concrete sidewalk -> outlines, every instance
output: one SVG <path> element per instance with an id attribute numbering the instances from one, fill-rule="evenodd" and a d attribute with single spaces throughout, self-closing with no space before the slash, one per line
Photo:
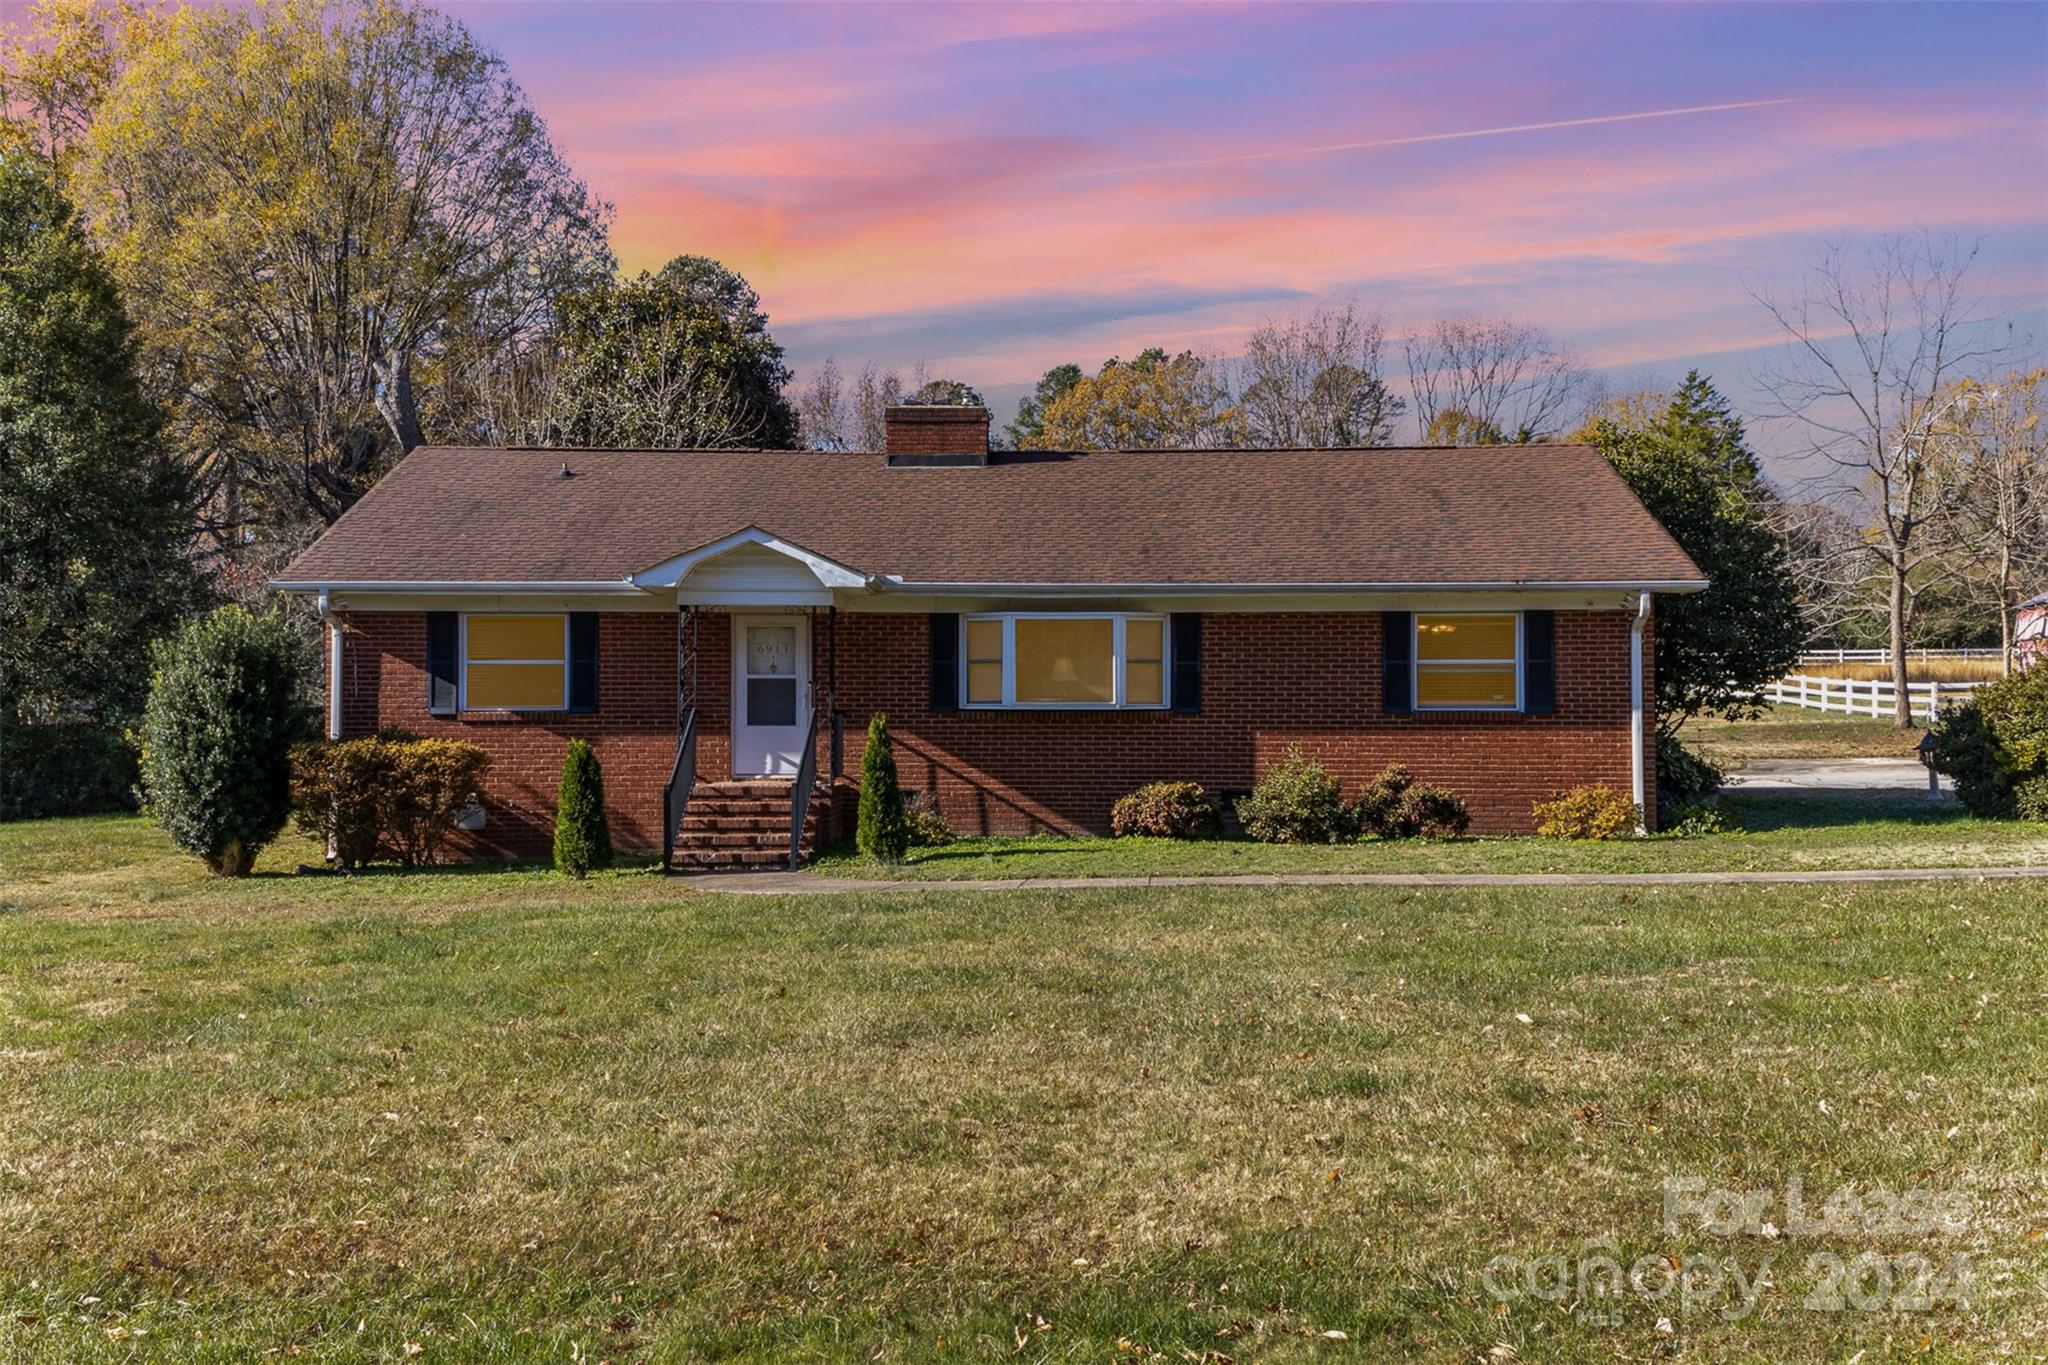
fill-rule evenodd
<path id="1" fill-rule="evenodd" d="M 1229 887 L 1330 886 L 1445 888 L 1612 886 L 1626 887 L 1873 883 L 1948 880 L 2048 879 L 2048 864 L 2000 867 L 1639 873 L 1481 874 L 1424 874 L 1360 873 L 949 880 L 865 879 L 823 876 L 797 871 L 686 874 L 675 879 L 681 888 L 693 892 L 753 895 L 790 895 L 855 893 L 1040 891 L 1219 886 Z"/>

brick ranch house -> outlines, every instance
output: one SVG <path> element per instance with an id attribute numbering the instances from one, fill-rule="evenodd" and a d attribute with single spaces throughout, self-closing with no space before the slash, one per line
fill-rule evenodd
<path id="1" fill-rule="evenodd" d="M 905 789 L 928 791 L 958 832 L 1103 832 L 1114 798 L 1149 780 L 1184 779 L 1233 795 L 1295 744 L 1342 776 L 1348 793 L 1393 761 L 1464 795 L 1480 832 L 1528 830 L 1532 801 L 1581 782 L 1632 790 L 1655 818 L 1650 620 L 1653 594 L 1701 590 L 1703 575 L 1595 450 L 1582 446 L 1343 450 L 990 452 L 985 408 L 901 406 L 888 411 L 885 453 L 418 448 L 280 575 L 278 590 L 317 596 L 327 633 L 327 733 L 339 739 L 390 727 L 478 742 L 494 759 L 459 854 L 491 858 L 545 853 L 566 744 L 587 738 L 602 762 L 615 844 L 692 865 L 785 865 L 847 829 L 870 715 L 888 714 Z"/>

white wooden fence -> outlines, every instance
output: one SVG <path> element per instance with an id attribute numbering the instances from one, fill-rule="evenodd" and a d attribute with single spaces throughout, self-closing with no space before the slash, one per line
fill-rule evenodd
<path id="1" fill-rule="evenodd" d="M 1763 700 L 1827 712 L 1881 717 L 1894 715 L 1896 691 L 1892 681 L 1849 679 L 1794 673 L 1759 690 L 1756 695 Z M 1979 684 L 1963 682 L 1908 683 L 1909 710 L 1917 719 L 1932 720 L 1944 705 L 1965 701 Z"/>

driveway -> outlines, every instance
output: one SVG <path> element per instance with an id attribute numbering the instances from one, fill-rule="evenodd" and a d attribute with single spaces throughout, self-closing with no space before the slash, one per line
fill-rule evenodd
<path id="1" fill-rule="evenodd" d="M 1889 758 L 1832 758 L 1824 759 L 1756 759 L 1728 775 L 1725 787 L 1744 791 L 1803 792 L 1819 795 L 1925 795 L 1927 788 L 1927 770 L 1918 760 Z M 1940 779 L 1941 791 L 1952 794 L 1953 782 L 1945 777 Z"/>

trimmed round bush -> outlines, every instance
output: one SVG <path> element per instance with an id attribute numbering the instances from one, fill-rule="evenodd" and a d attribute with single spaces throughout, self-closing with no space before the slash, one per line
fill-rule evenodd
<path id="1" fill-rule="evenodd" d="M 1609 840 L 1633 836 L 1638 826 L 1638 810 L 1631 796 L 1604 784 L 1579 785 L 1534 804 L 1532 810 L 1537 833 L 1543 837 L 1578 840 Z"/>
<path id="2" fill-rule="evenodd" d="M 257 616 L 238 606 L 226 606 L 189 623 L 153 651 L 153 682 L 140 727 L 142 783 L 149 809 L 179 847 L 199 856 L 216 876 L 246 876 L 258 852 L 281 832 L 290 811 L 290 749 L 311 730 L 311 717 L 303 701 L 305 648 L 278 613 Z"/>
<path id="3" fill-rule="evenodd" d="M 1967 703 L 1946 713 L 1933 729 L 1935 768 L 1954 779 L 1957 796 L 1972 814 L 1982 817 L 2048 821 L 2048 663 L 2039 664 L 1979 688 Z"/>
<path id="4" fill-rule="evenodd" d="M 1198 784 L 1190 782 L 1158 782 L 1147 784 L 1116 800 L 1111 811 L 1111 832 L 1116 837 L 1160 837 L 1180 839 L 1214 838 L 1220 831 L 1219 804 Z"/>
<path id="5" fill-rule="evenodd" d="M 1468 831 L 1470 823 L 1469 811 L 1462 797 L 1448 789 L 1427 784 L 1416 784 L 1404 793 L 1401 803 L 1401 820 L 1406 832 L 1425 838 L 1446 838 L 1462 836 Z"/>
<path id="6" fill-rule="evenodd" d="M 855 842 L 861 853 L 885 865 L 901 862 L 909 848 L 909 828 L 885 713 L 875 713 L 870 722 L 862 762 L 862 775 Z"/>
<path id="7" fill-rule="evenodd" d="M 1264 770 L 1252 792 L 1238 799 L 1235 809 L 1246 834 L 1256 841 L 1273 843 L 1318 844 L 1337 842 L 1350 833 L 1350 813 L 1343 801 L 1339 781 L 1320 762 L 1306 758 L 1295 745 L 1281 761 Z"/>
<path id="8" fill-rule="evenodd" d="M 569 744 L 558 794 L 553 853 L 556 870 L 580 880 L 593 870 L 612 866 L 613 848 L 605 811 L 604 787 L 600 765 L 589 743 L 578 738 Z"/>
<path id="9" fill-rule="evenodd" d="M 1404 798 L 1413 784 L 1412 774 L 1401 764 L 1391 764 L 1364 788 L 1352 809 L 1352 824 L 1359 836 L 1387 839 L 1407 837 L 1417 832 L 1407 826 L 1404 809 Z"/>

